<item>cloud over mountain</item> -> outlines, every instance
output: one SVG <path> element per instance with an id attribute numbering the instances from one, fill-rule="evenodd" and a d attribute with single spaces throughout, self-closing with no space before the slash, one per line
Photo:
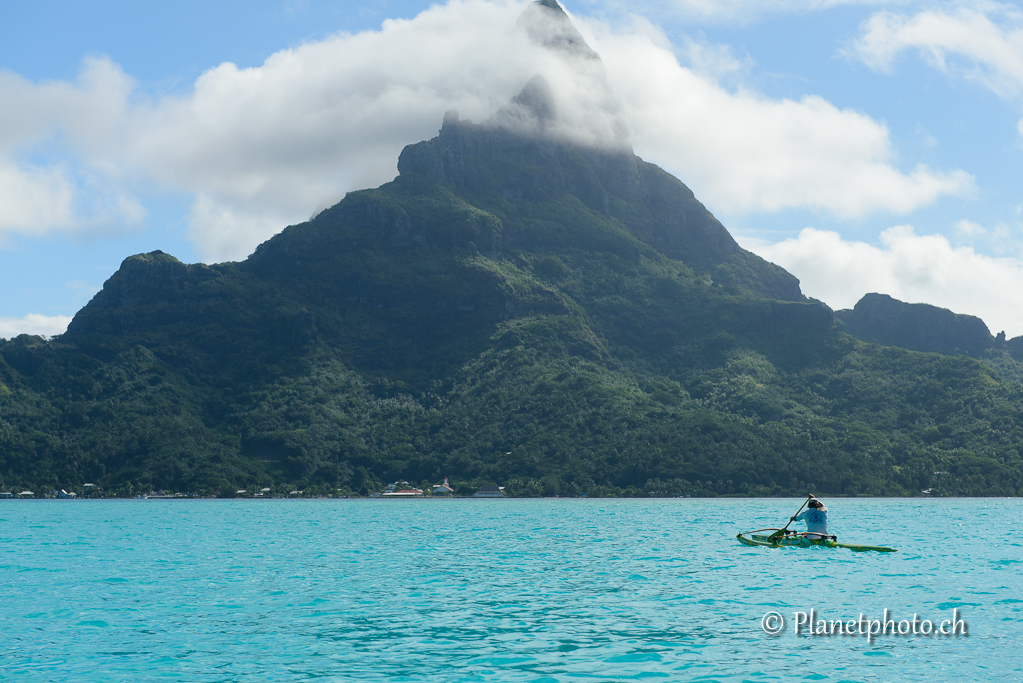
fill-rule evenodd
<path id="1" fill-rule="evenodd" d="M 0 80 L 0 98 L 29 102 L 26 113 L 0 134 L 0 173 L 14 177 L 20 201 L 0 202 L 0 233 L 40 233 L 56 229 L 98 230 L 141 222 L 143 199 L 152 192 L 183 192 L 192 198 L 189 235 L 204 260 L 238 259 L 287 224 L 301 221 L 354 189 L 378 184 L 394 177 L 397 155 L 405 144 L 428 138 L 436 131 L 446 110 L 458 109 L 462 117 L 480 121 L 498 111 L 533 75 L 541 74 L 552 86 L 562 133 L 585 143 L 631 141 L 637 152 L 685 180 L 714 210 L 736 213 L 772 211 L 790 207 L 811 207 L 845 217 L 877 212 L 905 213 L 942 195 L 970 192 L 973 180 L 964 171 L 897 166 L 885 125 L 859 112 L 838 108 L 817 96 L 778 101 L 752 91 L 726 89 L 710 75 L 680 66 L 665 35 L 641 20 L 619 30 L 595 20 L 576 20 L 577 52 L 554 49 L 517 23 L 526 3 L 453 0 L 409 19 L 384 22 L 380 30 L 338 35 L 275 53 L 258 67 L 240 68 L 228 62 L 207 70 L 187 93 L 147 102 L 131 92 L 131 80 L 107 59 L 88 61 L 79 83 L 31 83 L 8 73 Z M 71 162 L 36 153 L 42 146 L 62 151 Z"/>

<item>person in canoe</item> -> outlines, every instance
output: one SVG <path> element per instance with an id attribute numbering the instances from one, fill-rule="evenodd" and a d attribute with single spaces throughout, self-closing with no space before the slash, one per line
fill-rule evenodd
<path id="1" fill-rule="evenodd" d="M 806 537 L 809 539 L 819 539 L 830 535 L 827 527 L 828 511 L 825 505 L 815 498 L 811 497 L 807 504 L 807 509 L 798 515 L 790 518 L 792 522 L 804 521 L 807 526 L 807 533 Z"/>

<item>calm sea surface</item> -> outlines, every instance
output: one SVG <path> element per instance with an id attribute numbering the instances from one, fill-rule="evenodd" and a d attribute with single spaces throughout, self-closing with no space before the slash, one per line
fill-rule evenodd
<path id="1" fill-rule="evenodd" d="M 1023 680 L 1023 501 L 1001 499 L 829 500 L 831 527 L 841 540 L 899 547 L 898 554 L 854 553 L 847 550 L 746 548 L 733 538 L 739 531 L 779 525 L 801 502 L 786 500 L 545 500 L 206 501 L 0 501 L 0 680 L 23 681 L 615 681 L 647 678 L 686 681 L 824 681 Z M 812 610 L 826 620 L 881 619 L 886 608 L 898 619 L 947 620 L 957 608 L 967 625 L 968 636 L 883 636 L 794 634 L 796 613 Z M 785 617 L 785 631 L 772 637 L 762 630 L 762 617 L 772 610 Z"/>

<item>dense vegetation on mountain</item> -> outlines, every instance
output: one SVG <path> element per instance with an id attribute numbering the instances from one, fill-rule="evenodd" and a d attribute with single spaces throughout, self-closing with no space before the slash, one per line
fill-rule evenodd
<path id="1" fill-rule="evenodd" d="M 1023 495 L 1023 365 L 996 343 L 965 355 L 927 353 L 862 341 L 840 329 L 830 308 L 802 297 L 795 277 L 741 248 L 682 183 L 621 147 L 585 148 L 546 135 L 516 133 L 496 120 L 476 125 L 450 113 L 437 138 L 404 149 L 394 182 L 349 196 L 308 222 L 287 228 L 240 263 L 186 265 L 161 251 L 129 257 L 60 337 L 0 340 L 0 488 L 74 489 L 89 481 L 121 495 L 159 489 L 227 495 L 252 486 L 366 493 L 389 481 L 436 482 L 446 475 L 462 487 L 497 482 L 516 495 L 771 495 L 795 493 L 891 495 Z M 545 83 L 534 79 L 513 103 L 541 123 L 553 108 Z M 852 313 L 839 320 L 854 335 L 869 337 L 871 317 Z M 909 333 L 904 325 L 898 335 L 870 339 L 896 346 Z"/>
<path id="2" fill-rule="evenodd" d="M 836 328 L 830 309 L 802 298 L 794 277 L 742 249 L 679 181 L 625 151 L 584 149 L 449 118 L 436 139 L 405 148 L 394 183 L 354 194 L 308 223 L 287 228 L 242 263 L 188 266 L 161 252 L 129 257 L 59 339 L 20 337 L 0 344 L 0 476 L 5 487 L 74 487 L 90 481 L 124 494 L 157 488 L 227 494 L 250 485 L 368 491 L 389 480 L 498 482 L 519 494 L 778 494 L 808 490 L 852 494 L 1020 494 L 1023 396 L 1018 363 L 1005 351 L 988 349 L 984 358 L 923 353 L 859 342 Z"/>

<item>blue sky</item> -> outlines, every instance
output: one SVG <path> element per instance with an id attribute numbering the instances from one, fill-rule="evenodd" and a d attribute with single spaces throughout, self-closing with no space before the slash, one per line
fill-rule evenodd
<path id="1" fill-rule="evenodd" d="M 514 29 L 524 2 L 463 0 L 448 3 L 280 1 L 151 3 L 2 1 L 0 10 L 0 338 L 23 332 L 56 334 L 129 255 L 160 248 L 187 262 L 243 259 L 260 241 L 338 200 L 346 191 L 389 181 L 402 146 L 434 135 L 446 109 L 480 121 L 509 98 L 533 73 L 543 73 L 555 87 L 566 128 L 597 141 L 609 120 L 623 121 L 635 152 L 680 177 L 725 224 L 741 244 L 792 271 L 806 292 L 836 308 L 848 307 L 870 290 L 981 316 L 995 332 L 1023 335 L 1023 199 L 1019 185 L 1023 144 L 1023 12 L 1013 3 L 891 0 L 705 0 L 647 1 L 580 0 L 564 4 L 585 37 L 602 56 L 605 71 L 585 74 L 528 47 Z"/>

